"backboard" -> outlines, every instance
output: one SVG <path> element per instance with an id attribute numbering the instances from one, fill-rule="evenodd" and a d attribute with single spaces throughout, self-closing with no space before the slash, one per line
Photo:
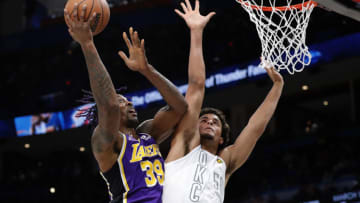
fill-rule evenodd
<path id="1" fill-rule="evenodd" d="M 348 17 L 358 21 L 360 22 L 360 0 L 313 0 L 320 4 L 320 7 L 324 7 L 329 10 Z"/>

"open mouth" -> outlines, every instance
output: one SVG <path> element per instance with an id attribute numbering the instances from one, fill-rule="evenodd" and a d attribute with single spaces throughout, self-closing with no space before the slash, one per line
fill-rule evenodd
<path id="1" fill-rule="evenodd" d="M 131 114 L 136 116 L 137 114 L 135 110 L 136 109 L 130 109 L 128 112 Z"/>

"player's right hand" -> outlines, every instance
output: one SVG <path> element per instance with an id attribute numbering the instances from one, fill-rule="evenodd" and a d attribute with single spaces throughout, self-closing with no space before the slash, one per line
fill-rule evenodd
<path id="1" fill-rule="evenodd" d="M 83 45 L 89 42 L 93 42 L 93 34 L 92 34 L 90 22 L 92 22 L 96 15 L 95 11 L 88 20 L 89 21 L 85 21 L 85 19 L 86 3 L 82 8 L 80 13 L 80 17 L 78 14 L 78 5 L 76 2 L 73 9 L 72 19 L 70 15 L 66 9 L 64 9 L 64 15 L 68 23 L 69 30 L 68 28 L 69 33 L 75 41 L 76 41 L 81 45 Z"/>

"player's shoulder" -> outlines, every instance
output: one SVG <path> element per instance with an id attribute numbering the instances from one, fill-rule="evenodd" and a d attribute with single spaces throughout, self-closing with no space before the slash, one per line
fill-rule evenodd
<path id="1" fill-rule="evenodd" d="M 155 141 L 155 140 L 151 135 L 147 133 L 141 132 L 142 133 L 137 133 L 138 136 L 140 140 L 147 141 Z"/>
<path id="2" fill-rule="evenodd" d="M 137 128 L 136 129 L 136 133 L 149 133 L 151 131 L 153 122 L 153 119 L 150 119 L 146 120 L 139 124 Z"/>
<path id="3" fill-rule="evenodd" d="M 232 146 L 229 146 L 223 149 L 218 153 L 218 157 L 219 157 L 224 161 L 226 166 L 228 166 L 228 165 L 230 162 L 231 157 L 230 148 L 228 148 Z"/>

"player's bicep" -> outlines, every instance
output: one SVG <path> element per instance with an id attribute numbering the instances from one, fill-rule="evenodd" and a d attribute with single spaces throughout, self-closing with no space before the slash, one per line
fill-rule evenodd
<path id="1" fill-rule="evenodd" d="M 232 173 L 242 166 L 246 161 L 253 150 L 256 144 L 258 139 L 257 136 L 254 136 L 251 129 L 250 129 L 246 127 L 244 129 L 238 137 L 233 145 L 231 145 L 226 148 L 229 152 L 230 156 L 228 166 L 228 173 Z"/>
<path id="2" fill-rule="evenodd" d="M 158 142 L 156 143 L 160 143 L 170 136 L 171 133 L 175 127 L 183 116 L 178 113 L 173 109 L 167 106 L 163 108 L 154 116 L 154 119 L 150 120 L 145 123 L 141 124 L 141 127 L 138 129 L 142 132 L 147 133 L 154 137 L 154 139 Z"/>
<path id="3" fill-rule="evenodd" d="M 97 126 L 94 131 L 91 140 L 91 144 L 93 153 L 97 161 L 102 172 L 104 172 L 110 169 L 116 161 L 117 159 L 118 153 L 117 146 L 119 146 L 122 142 L 123 141 L 121 136 L 108 134 L 106 131 L 99 126 Z"/>

